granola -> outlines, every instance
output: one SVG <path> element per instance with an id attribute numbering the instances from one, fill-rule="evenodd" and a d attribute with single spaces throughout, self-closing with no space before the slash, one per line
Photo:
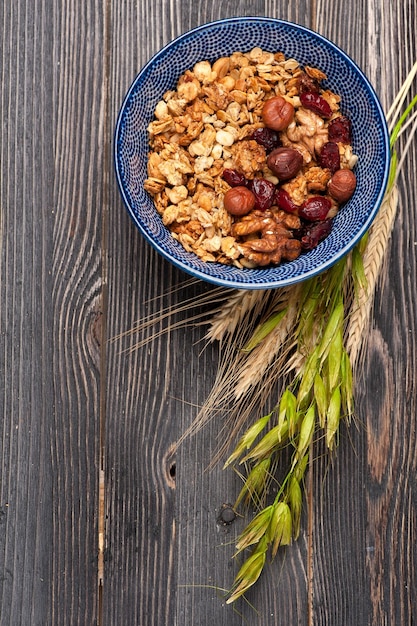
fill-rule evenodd
<path id="1" fill-rule="evenodd" d="M 167 91 L 156 106 L 153 120 L 148 127 L 150 147 L 147 178 L 143 187 L 152 195 L 156 209 L 165 225 L 186 250 L 194 253 L 207 262 L 219 262 L 244 267 L 264 266 L 296 258 L 303 250 L 302 232 L 307 213 L 301 209 L 306 201 L 318 195 L 328 197 L 328 186 L 335 169 L 324 157 L 324 148 L 332 139 L 329 135 L 330 120 L 342 119 L 339 96 L 320 86 L 326 76 L 317 68 L 301 67 L 295 59 L 286 59 L 282 53 L 272 53 L 255 47 L 248 53 L 236 52 L 213 62 L 201 61 L 181 76 L 175 90 Z M 302 155 L 302 168 L 289 180 L 284 180 L 270 164 L 271 146 L 261 136 L 267 126 L 263 114 L 265 101 L 279 96 L 294 109 L 294 114 L 284 129 L 277 132 L 277 146 L 296 151 Z M 226 207 L 225 196 L 237 182 L 254 191 L 261 188 L 271 196 L 266 210 L 257 203 L 246 215 L 238 215 Z M 337 168 L 353 168 L 357 159 L 353 152 L 350 140 L 337 138 L 338 153 Z M 304 93 L 318 94 L 329 114 L 302 104 Z M 324 219 L 331 219 L 339 210 L 339 203 L 331 198 L 331 207 Z M 252 185 L 255 179 L 265 180 L 264 185 Z"/>

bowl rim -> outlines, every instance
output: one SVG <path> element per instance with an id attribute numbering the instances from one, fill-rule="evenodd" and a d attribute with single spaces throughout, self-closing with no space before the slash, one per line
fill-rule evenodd
<path id="1" fill-rule="evenodd" d="M 118 113 L 113 138 L 114 144 L 113 157 L 117 183 L 126 209 L 136 227 L 148 243 L 164 258 L 176 267 L 194 277 L 215 285 L 234 289 L 249 290 L 273 289 L 288 286 L 305 281 L 324 272 L 346 256 L 367 232 L 372 224 L 381 206 L 386 190 L 389 178 L 391 154 L 389 133 L 386 118 L 377 94 L 369 80 L 356 62 L 341 48 L 327 37 L 308 27 L 285 19 L 262 16 L 235 16 L 206 22 L 182 33 L 167 43 L 148 59 L 138 72 L 132 81 L 124 97 Z M 328 259 L 305 272 L 281 279 L 260 281 L 255 283 L 247 282 L 241 282 L 211 275 L 189 265 L 174 256 L 159 245 L 158 241 L 151 237 L 142 226 L 135 212 L 131 206 L 125 190 L 118 162 L 118 139 L 126 107 L 138 83 L 148 70 L 160 57 L 165 55 L 172 47 L 193 36 L 198 32 L 208 30 L 213 27 L 240 22 L 251 22 L 277 24 L 300 30 L 333 48 L 359 76 L 372 96 L 375 107 L 379 114 L 385 149 L 384 174 L 379 193 L 370 212 L 358 232 L 347 244 Z M 259 271 L 259 268 L 249 269 L 245 268 L 238 271 L 247 272 Z M 213 267 L 217 263 L 210 263 Z"/>

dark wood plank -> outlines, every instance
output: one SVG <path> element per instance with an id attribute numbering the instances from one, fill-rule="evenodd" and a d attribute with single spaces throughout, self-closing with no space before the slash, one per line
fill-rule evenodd
<path id="1" fill-rule="evenodd" d="M 52 209 L 52 199 L 44 178 L 53 166 L 52 138 L 49 133 L 52 93 L 46 93 L 40 83 L 34 85 L 31 92 L 26 91 L 29 78 L 31 82 L 37 65 L 42 66 L 42 45 L 51 52 L 52 40 L 46 38 L 42 41 L 33 26 L 31 9 L 1 6 L 2 37 L 1 154 L 2 183 L 1 216 L 2 223 L 1 260 L 2 301 L 1 314 L 1 408 L 2 422 L 0 520 L 1 624 L 38 623 L 47 623 L 50 601 L 51 559 L 47 557 L 52 527 L 51 503 L 52 499 L 51 473 L 47 469 L 51 462 L 50 447 L 47 442 L 48 421 L 45 417 L 45 409 L 51 402 L 49 382 L 52 378 L 50 327 L 52 322 L 49 309 L 44 305 L 51 292 L 51 275 L 45 272 L 44 261 L 53 248 L 50 233 L 37 213 L 40 206 L 49 215 Z M 38 151 L 33 131 L 46 138 L 42 150 Z M 44 68 L 43 80 L 52 84 L 52 76 L 48 68 Z M 32 365 L 35 361 L 38 365 L 36 377 L 32 378 Z M 33 597 L 38 599 L 37 607 L 33 606 Z"/>
<path id="2" fill-rule="evenodd" d="M 75 0 L 54 11 L 55 123 L 54 149 L 56 165 L 54 175 L 53 273 L 54 353 L 54 424 L 51 430 L 52 446 L 53 499 L 58 503 L 54 517 L 54 533 L 58 544 L 53 551 L 53 569 L 52 622 L 93 624 L 97 621 L 98 609 L 97 561 L 98 541 L 101 394 L 100 370 L 104 345 L 102 325 L 106 279 L 102 262 L 102 246 L 105 224 L 106 140 L 103 130 L 106 108 L 105 94 L 107 34 L 105 7 L 97 1 L 79 2 Z"/>
<path id="3" fill-rule="evenodd" d="M 98 120 L 102 117 L 104 25 L 101 3 L 70 2 L 63 8 L 42 0 L 1 3 L 2 119 L 1 156 L 2 178 L 2 298 L 1 403 L 2 427 L 0 564 L 1 568 L 1 625 L 94 624 L 97 617 L 97 548 L 100 362 L 100 334 L 97 323 L 101 309 L 101 222 L 103 194 L 103 136 Z"/>

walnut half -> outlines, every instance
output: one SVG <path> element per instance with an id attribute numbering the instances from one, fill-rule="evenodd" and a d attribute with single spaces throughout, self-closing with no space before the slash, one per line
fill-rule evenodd
<path id="1" fill-rule="evenodd" d="M 300 220 L 297 216 L 288 214 L 272 206 L 271 209 L 263 212 L 256 210 L 245 216 L 233 224 L 232 233 L 237 239 L 236 247 L 247 260 L 258 266 L 265 266 L 271 264 L 278 264 L 284 260 L 295 260 L 301 253 L 301 242 L 293 237 L 293 230 L 300 228 L 301 224 Z"/>

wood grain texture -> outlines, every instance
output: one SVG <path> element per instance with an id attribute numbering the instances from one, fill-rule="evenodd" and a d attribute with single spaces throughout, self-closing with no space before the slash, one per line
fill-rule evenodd
<path id="1" fill-rule="evenodd" d="M 101 3 L 69 3 L 61 13 L 58 6 L 42 0 L 31 2 L 2 3 L 2 195 L 2 348 L 1 364 L 2 412 L 1 519 L 0 549 L 2 589 L 0 623 L 5 625 L 32 624 L 95 624 L 97 616 L 97 524 L 99 437 L 100 333 L 96 330 L 101 308 L 101 220 L 103 156 L 102 147 L 103 131 L 97 123 L 104 98 L 102 62 L 104 41 Z"/>
<path id="2" fill-rule="evenodd" d="M 284 18 L 315 28 L 347 51 L 371 79 L 386 111 L 415 59 L 417 18 L 413 0 L 363 1 L 348 4 L 337 0 L 286 2 L 279 0 L 186 1 L 72 0 L 62 4 L 46 0 L 0 2 L 0 116 L 1 305 L 0 382 L 0 626 L 98 625 L 163 626 L 274 626 L 412 626 L 417 604 L 416 376 L 417 258 L 415 205 L 417 156 L 414 144 L 399 182 L 400 205 L 385 268 L 383 288 L 378 291 L 363 372 L 357 382 L 357 426 L 342 428 L 337 454 L 329 461 L 319 449 L 309 474 L 300 540 L 279 553 L 248 597 L 233 608 L 225 604 L 223 591 L 230 587 L 237 570 L 233 542 L 246 521 L 241 517 L 227 527 L 217 521 L 222 505 L 234 501 L 241 485 L 239 476 L 218 466 L 207 470 L 218 448 L 224 416 L 219 416 L 193 437 L 175 445 L 208 395 L 214 380 L 218 346 L 204 343 L 205 326 L 158 323 L 141 335 L 125 333 L 139 320 L 198 298 L 180 317 L 211 310 L 204 297 L 213 298 L 214 287 L 191 279 L 158 256 L 138 234 L 123 207 L 112 170 L 112 139 L 117 113 L 127 89 L 143 64 L 170 39 L 203 22 L 236 15 L 262 15 Z M 104 471 L 105 504 L 101 521 L 99 484 Z M 103 555 L 99 553 L 99 527 L 105 531 Z M 141 348 L 134 347 L 140 337 L 150 339 Z"/>

